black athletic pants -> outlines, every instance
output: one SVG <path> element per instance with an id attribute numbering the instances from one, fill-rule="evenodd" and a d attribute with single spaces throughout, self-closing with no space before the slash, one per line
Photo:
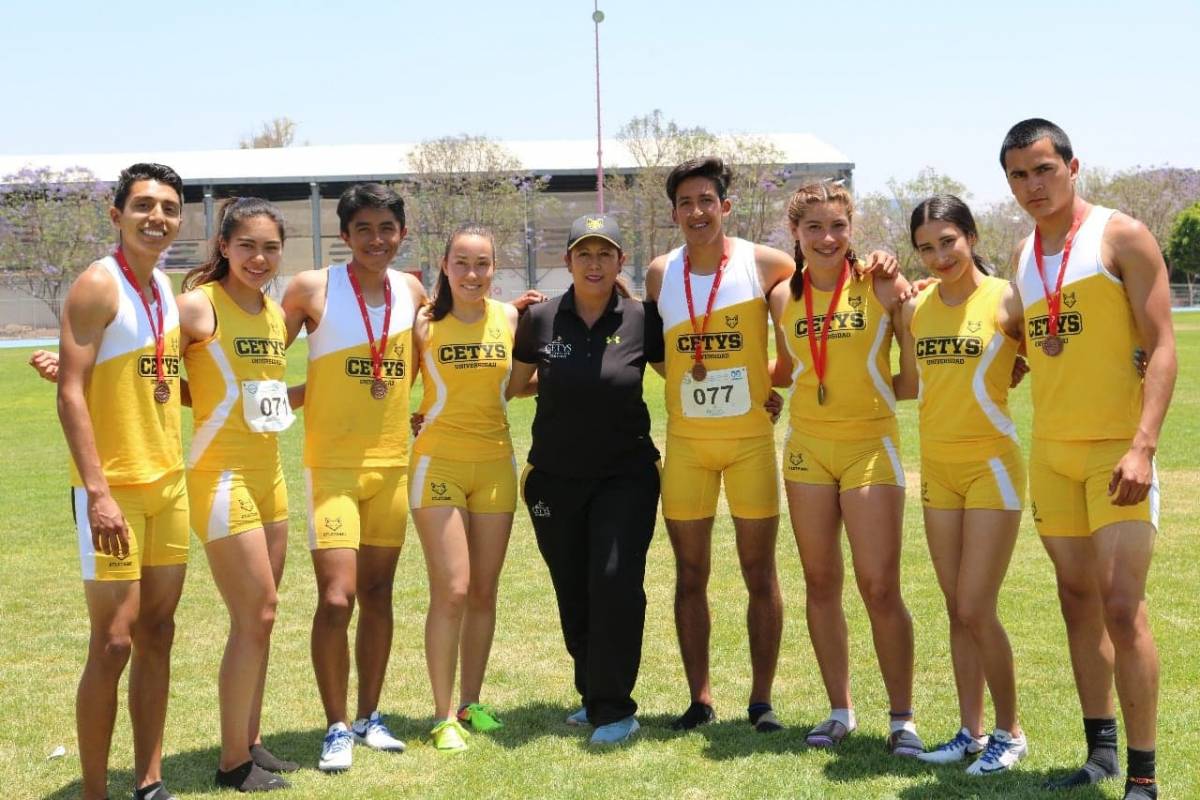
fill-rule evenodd
<path id="1" fill-rule="evenodd" d="M 587 710 L 590 723 L 598 727 L 633 715 L 638 707 L 632 696 L 640 665 L 646 601 L 643 585 L 647 551 L 654 531 L 660 487 L 658 468 L 651 462 L 614 477 L 583 479 L 551 475 L 534 467 L 526 477 L 523 495 L 532 520 L 539 548 L 548 567 L 555 590 L 565 644 L 574 661 L 575 685 Z"/>

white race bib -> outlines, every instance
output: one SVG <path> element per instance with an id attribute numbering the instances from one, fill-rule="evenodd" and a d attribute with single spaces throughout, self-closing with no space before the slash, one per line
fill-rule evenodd
<path id="1" fill-rule="evenodd" d="M 747 369 L 742 367 L 720 370 L 710 370 L 702 381 L 695 381 L 689 373 L 684 373 L 681 385 L 681 402 L 684 416 L 695 418 L 716 418 L 737 416 L 748 413 L 751 407 L 750 393 Z"/>
<path id="2" fill-rule="evenodd" d="M 265 380 L 263 381 L 243 381 L 241 385 L 242 389 L 243 411 L 244 418 L 250 430 L 257 433 L 278 432 L 285 430 L 294 422 L 295 418 L 289 403 L 286 384 L 281 381 Z"/>

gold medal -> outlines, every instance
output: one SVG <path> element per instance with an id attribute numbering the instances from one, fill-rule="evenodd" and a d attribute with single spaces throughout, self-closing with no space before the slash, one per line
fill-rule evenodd
<path id="1" fill-rule="evenodd" d="M 1045 338 L 1043 342 L 1042 348 L 1045 355 L 1052 357 L 1058 356 L 1062 351 L 1064 345 L 1062 338 L 1056 335 L 1052 335 Z"/>
<path id="2" fill-rule="evenodd" d="M 377 378 L 372 381 L 370 392 L 372 397 L 377 400 L 381 400 L 385 398 L 388 392 L 388 385 L 384 380 Z"/>
<path id="3" fill-rule="evenodd" d="M 170 399 L 171 393 L 169 385 L 165 381 L 161 381 L 156 384 L 153 393 L 155 401 L 161 404 L 167 403 Z"/>
<path id="4" fill-rule="evenodd" d="M 825 395 L 826 397 L 825 388 L 823 382 L 818 384 L 817 393 L 817 399 L 819 405 L 823 405 L 825 401 Z"/>
<path id="5" fill-rule="evenodd" d="M 707 370 L 703 363 L 695 362 L 691 369 L 691 375 L 693 379 L 698 382 L 703 381 L 707 374 Z"/>

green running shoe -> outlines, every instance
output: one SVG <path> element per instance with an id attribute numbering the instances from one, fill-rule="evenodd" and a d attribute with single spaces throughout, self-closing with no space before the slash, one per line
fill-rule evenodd
<path id="1" fill-rule="evenodd" d="M 498 719 L 494 711 L 490 707 L 477 703 L 470 703 L 462 708 L 456 713 L 459 722 L 469 725 L 475 732 L 489 732 L 503 727 L 503 723 Z"/>
<path id="2" fill-rule="evenodd" d="M 457 719 L 448 719 L 438 723 L 430 732 L 430 738 L 435 748 L 440 751 L 451 752 L 464 751 L 467 747 L 466 740 L 470 735 L 461 725 Z"/>

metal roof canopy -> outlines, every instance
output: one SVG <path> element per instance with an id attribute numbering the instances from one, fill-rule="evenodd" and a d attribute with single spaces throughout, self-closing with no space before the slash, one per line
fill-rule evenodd
<path id="1" fill-rule="evenodd" d="M 88 168 L 100 181 L 115 182 L 121 170 L 135 162 L 167 163 L 179 173 L 187 186 L 215 186 L 231 184 L 350 183 L 373 180 L 396 180 L 414 175 L 406 156 L 419 143 L 394 143 L 390 144 L 341 145 L 193 151 L 48 155 L 0 155 L 0 176 L 14 174 L 28 167 L 46 167 L 59 171 L 74 167 Z M 530 174 L 593 176 L 594 140 L 522 140 L 498 142 L 512 153 Z M 812 134 L 760 134 L 784 153 L 781 164 L 818 166 L 827 171 L 850 171 L 855 167 L 846 155 Z M 625 174 L 638 168 L 627 148 L 616 140 L 605 140 L 606 169 Z"/>

